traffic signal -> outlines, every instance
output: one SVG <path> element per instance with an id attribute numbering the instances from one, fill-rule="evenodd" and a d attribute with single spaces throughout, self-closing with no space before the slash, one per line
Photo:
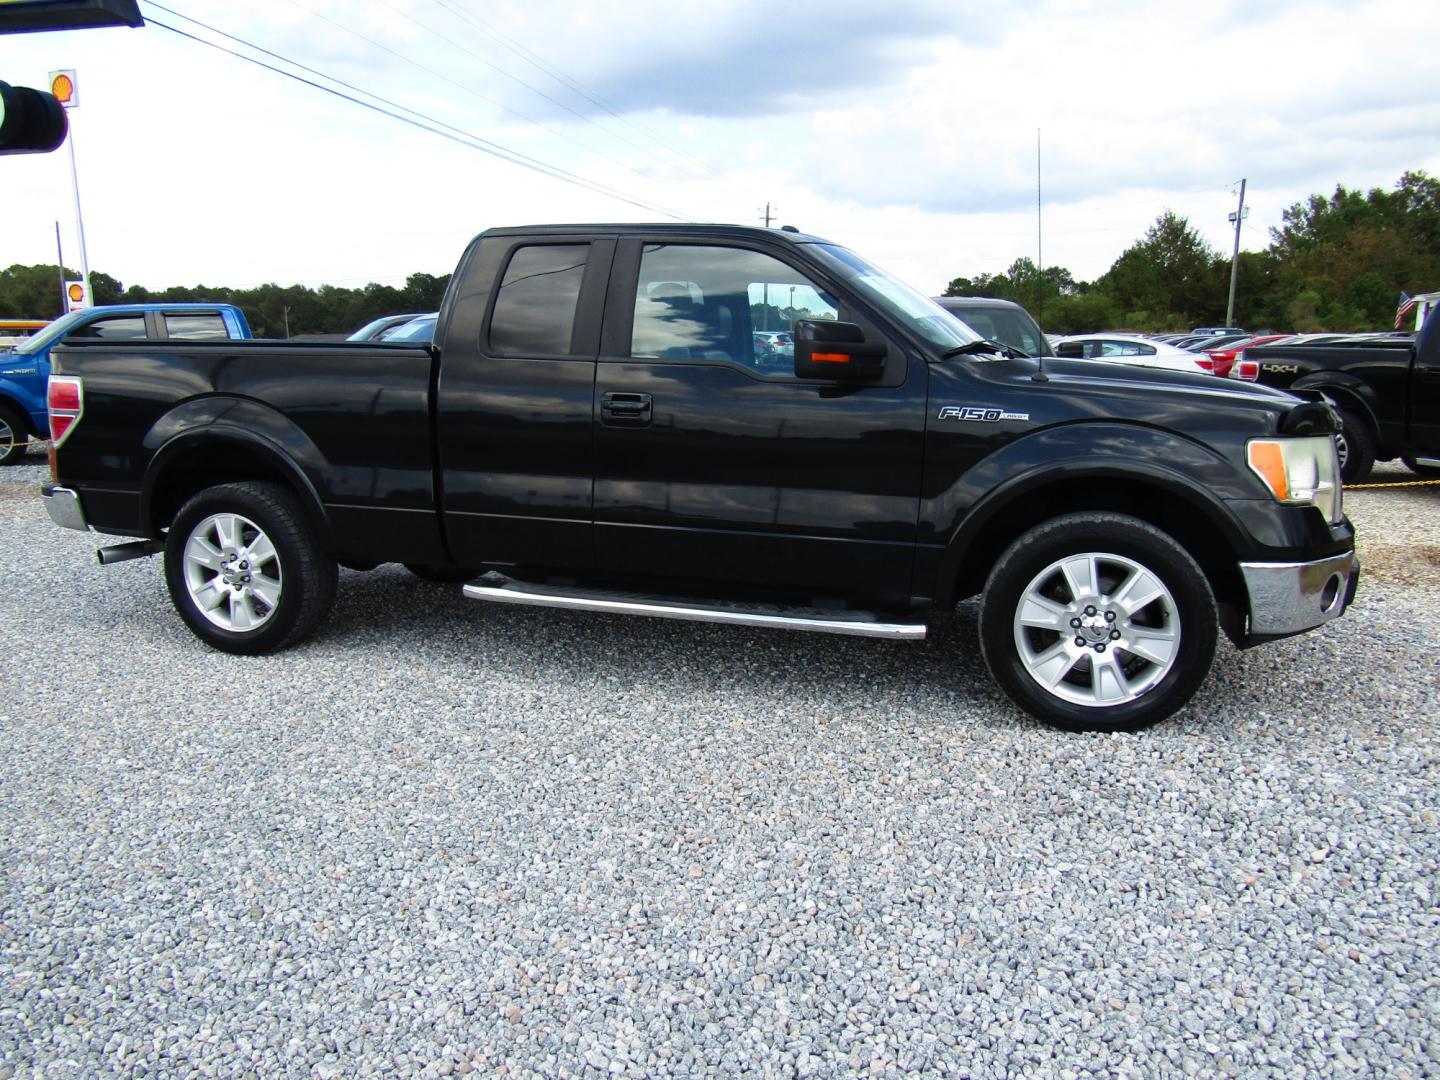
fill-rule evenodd
<path id="1" fill-rule="evenodd" d="M 14 87 L 0 80 L 0 155 L 50 152 L 56 149 L 64 142 L 68 129 L 65 109 L 53 95 L 25 87 Z"/>

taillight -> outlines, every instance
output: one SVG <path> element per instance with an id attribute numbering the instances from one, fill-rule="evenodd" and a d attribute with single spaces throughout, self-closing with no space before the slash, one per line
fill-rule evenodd
<path id="1" fill-rule="evenodd" d="M 1242 359 L 1236 362 L 1228 377 L 1249 381 L 1257 381 L 1261 364 L 1256 361 Z"/>
<path id="2" fill-rule="evenodd" d="M 52 375 L 48 380 L 47 399 L 52 446 L 58 448 L 83 414 L 83 385 L 80 377 Z"/>
<path id="3" fill-rule="evenodd" d="M 1215 356 L 1214 361 L 1213 373 L 1219 377 L 1227 377 L 1235 362 L 1235 355 L 1231 353 L 1229 354 L 1222 354 Z"/>
<path id="4" fill-rule="evenodd" d="M 1207 355 L 1204 355 L 1195 357 L 1195 362 L 1200 369 L 1207 372 L 1213 372 L 1215 362 L 1213 358 Z"/>

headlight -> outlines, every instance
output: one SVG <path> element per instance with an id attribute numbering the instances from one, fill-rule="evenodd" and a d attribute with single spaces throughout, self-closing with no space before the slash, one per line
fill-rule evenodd
<path id="1" fill-rule="evenodd" d="M 1298 438 L 1252 439 L 1247 444 L 1248 465 L 1266 485 L 1279 502 L 1294 505 L 1313 505 L 1320 509 L 1330 523 L 1338 524 L 1343 518 L 1342 493 L 1338 456 L 1334 440 L 1330 435 Z"/>

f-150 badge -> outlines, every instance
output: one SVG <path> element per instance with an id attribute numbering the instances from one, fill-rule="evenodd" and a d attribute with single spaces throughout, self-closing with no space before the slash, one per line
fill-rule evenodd
<path id="1" fill-rule="evenodd" d="M 952 406 L 943 406 L 939 411 L 937 419 L 944 420 L 976 421 L 983 422 L 1016 421 L 1027 421 L 1031 418 L 1028 413 L 1007 412 L 995 408 L 971 406 Z"/>

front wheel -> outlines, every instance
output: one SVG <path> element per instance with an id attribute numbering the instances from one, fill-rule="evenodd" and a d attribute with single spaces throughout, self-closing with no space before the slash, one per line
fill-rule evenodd
<path id="1" fill-rule="evenodd" d="M 321 550 L 300 504 L 288 490 L 272 483 L 246 482 L 214 486 L 198 493 L 181 508 L 167 535 L 164 570 L 173 604 L 192 632 L 216 649 L 237 654 L 262 654 L 277 651 L 304 639 L 319 625 L 334 600 L 337 580 L 336 562 Z"/>
<path id="2" fill-rule="evenodd" d="M 23 416 L 17 410 L 0 403 L 0 466 L 16 463 L 21 457 L 29 440 Z"/>
<path id="3" fill-rule="evenodd" d="M 979 604 L 980 649 L 993 676 L 1017 704 L 1041 720 L 1069 731 L 1135 731 L 1167 717 L 1190 701 L 1210 668 L 1217 642 L 1217 607 L 1207 579 L 1192 557 L 1166 533 L 1138 519 L 1116 513 L 1074 513 L 1047 521 L 1018 537 L 994 564 Z"/>

